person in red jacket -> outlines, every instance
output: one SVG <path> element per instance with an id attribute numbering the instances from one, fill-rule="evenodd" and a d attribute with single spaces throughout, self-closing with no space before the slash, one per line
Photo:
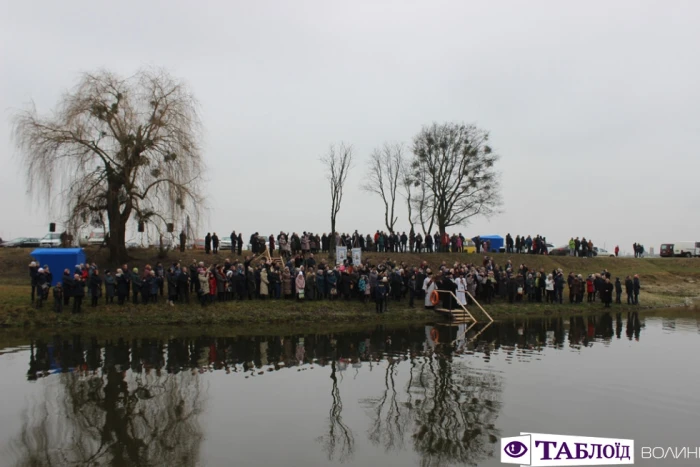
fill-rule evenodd
<path id="1" fill-rule="evenodd" d="M 588 276 L 587 281 L 586 279 L 587 299 L 588 302 L 592 302 L 594 301 L 595 289 L 594 282 L 592 276 Z"/>
<path id="2" fill-rule="evenodd" d="M 614 250 L 614 251 L 616 258 L 619 254 L 619 246 L 616 246 Z"/>
<path id="3" fill-rule="evenodd" d="M 209 292 L 209 296 L 210 294 L 209 301 L 213 303 L 215 297 L 217 293 L 217 282 L 214 273 L 211 271 L 208 272 Z"/>

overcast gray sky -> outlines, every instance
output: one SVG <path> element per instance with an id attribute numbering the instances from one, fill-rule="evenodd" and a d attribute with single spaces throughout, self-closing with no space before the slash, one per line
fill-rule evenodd
<path id="1" fill-rule="evenodd" d="M 501 157 L 503 213 L 489 220 L 476 218 L 470 225 L 453 229 L 471 237 L 477 234 L 542 234 L 558 245 L 577 235 L 593 238 L 594 243 L 628 251 L 636 240 L 656 250 L 661 242 L 700 239 L 698 175 L 700 171 L 700 53 L 700 2 L 692 1 L 422 1 L 228 1 L 14 2 L 5 0 L 0 17 L 0 110 L 4 113 L 0 130 L 2 219 L 0 237 L 45 235 L 50 216 L 25 196 L 26 188 L 10 137 L 10 114 L 33 99 L 42 114 L 52 110 L 61 94 L 76 83 L 81 72 L 103 67 L 127 76 L 144 66 L 162 66 L 189 84 L 200 102 L 205 130 L 204 158 L 208 166 L 206 189 L 211 209 L 207 230 L 228 235 L 232 229 L 243 232 L 330 231 L 328 185 L 318 160 L 332 142 L 346 141 L 355 147 L 356 161 L 339 216 L 339 230 L 369 232 L 384 227 L 381 200 L 359 190 L 371 150 L 385 142 L 409 142 L 425 123 L 453 121 L 473 123 L 491 132 L 491 144 Z M 409 229 L 403 204 L 399 210 L 399 229 Z"/>

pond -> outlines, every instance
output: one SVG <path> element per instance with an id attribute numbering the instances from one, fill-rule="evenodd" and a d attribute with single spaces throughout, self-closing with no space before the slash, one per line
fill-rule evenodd
<path id="1" fill-rule="evenodd" d="M 694 363 L 700 344 L 700 318 L 688 310 L 653 314 L 630 313 L 517 320 L 473 327 L 464 336 L 464 326 L 377 327 L 318 333 L 244 335 L 238 329 L 212 334 L 205 330 L 161 329 L 129 336 L 117 330 L 5 337 L 0 356 L 2 403 L 0 407 L 0 465 L 269 466 L 403 466 L 500 465 L 500 437 L 517 436 L 521 431 L 635 439 L 637 465 L 659 465 L 659 461 L 639 459 L 640 446 L 699 446 L 700 373 Z M 671 465 L 686 465 L 681 459 Z"/>

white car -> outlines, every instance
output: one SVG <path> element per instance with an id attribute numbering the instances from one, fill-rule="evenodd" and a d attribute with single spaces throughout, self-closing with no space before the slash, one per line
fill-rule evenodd
<path id="1" fill-rule="evenodd" d="M 230 237 L 224 237 L 219 239 L 219 250 L 230 250 L 231 248 L 231 242 Z"/>
<path id="2" fill-rule="evenodd" d="M 593 247 L 594 256 L 609 257 L 615 257 L 615 254 L 608 251 L 602 248 L 597 247 Z"/>
<path id="3" fill-rule="evenodd" d="M 60 241 L 61 233 L 49 233 L 39 241 L 39 246 L 43 248 L 56 248 L 61 246 L 61 239 Z"/>

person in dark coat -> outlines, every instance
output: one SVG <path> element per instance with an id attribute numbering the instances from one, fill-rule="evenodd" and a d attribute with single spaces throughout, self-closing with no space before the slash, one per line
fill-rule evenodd
<path id="1" fill-rule="evenodd" d="M 622 285 L 620 280 L 618 276 L 615 281 L 615 286 L 616 298 L 615 303 L 617 304 L 621 304 L 622 286 Z"/>
<path id="2" fill-rule="evenodd" d="M 216 233 L 214 233 L 211 238 L 213 253 L 214 254 L 218 254 L 219 244 L 219 239 Z"/>
<path id="3" fill-rule="evenodd" d="M 246 288 L 246 282 L 247 280 L 245 271 L 243 267 L 239 266 L 238 268 L 234 269 L 233 286 L 235 294 L 239 301 L 243 300 L 246 294 L 245 292 Z"/>
<path id="4" fill-rule="evenodd" d="M 631 277 L 627 275 L 625 282 L 625 286 L 627 298 L 627 304 L 629 305 L 634 304 L 633 292 L 634 288 L 634 283 Z"/>
<path id="5" fill-rule="evenodd" d="M 378 284 L 375 291 L 375 295 L 376 313 L 383 313 L 386 311 L 387 303 L 387 299 L 389 294 L 388 289 L 388 280 L 385 276 Z"/>
<path id="6" fill-rule="evenodd" d="M 242 233 L 239 233 L 237 242 L 238 246 L 238 256 L 240 256 L 242 255 L 242 251 L 243 241 Z"/>
<path id="7" fill-rule="evenodd" d="M 74 283 L 74 279 L 69 270 L 65 268 L 63 278 L 63 286 L 64 294 L 63 292 L 64 306 L 68 307 L 70 299 L 72 295 Z"/>
<path id="8" fill-rule="evenodd" d="M 437 283 L 437 287 L 440 291 L 439 294 L 442 301 L 442 307 L 446 309 L 450 310 L 454 309 L 456 305 L 455 300 L 452 294 L 456 294 L 457 289 L 457 285 L 452 281 L 451 277 L 449 273 L 442 276 Z"/>
<path id="9" fill-rule="evenodd" d="M 73 281 L 73 291 L 72 289 L 73 304 L 72 313 L 77 314 L 81 313 L 81 307 L 83 299 L 85 295 L 85 282 L 82 278 L 80 274 L 74 274 Z"/>
<path id="10" fill-rule="evenodd" d="M 226 282 L 227 282 L 225 276 L 223 275 L 220 267 L 216 267 L 213 271 L 214 276 L 216 280 L 216 287 L 217 301 L 222 302 L 225 300 Z"/>
<path id="11" fill-rule="evenodd" d="M 43 268 L 39 268 L 35 279 L 36 285 L 36 304 L 37 308 L 41 308 L 43 306 L 43 302 L 48 299 L 48 295 L 50 283 L 49 279 Z"/>
<path id="12" fill-rule="evenodd" d="M 39 268 L 36 262 L 32 261 L 29 265 L 29 273 L 31 285 L 31 302 L 34 303 L 35 299 L 35 294 L 37 290 L 37 280 L 38 272 Z"/>
<path id="13" fill-rule="evenodd" d="M 614 284 L 610 282 L 610 278 L 606 278 L 603 284 L 602 296 L 605 306 L 605 308 L 609 308 L 612 301 L 612 296 L 614 288 Z"/>
<path id="14" fill-rule="evenodd" d="M 189 267 L 190 293 L 197 292 L 200 287 L 198 277 L 198 268 L 197 264 L 194 259 Z"/>
<path id="15" fill-rule="evenodd" d="M 114 277 L 109 270 L 105 270 L 105 275 L 104 281 L 105 287 L 105 303 L 112 303 L 115 295 L 116 287 L 116 281 Z"/>
<path id="16" fill-rule="evenodd" d="M 230 236 L 231 248 L 231 254 L 235 256 L 237 249 L 237 240 L 238 238 L 234 230 L 231 234 Z"/>
<path id="17" fill-rule="evenodd" d="M 168 271 L 167 276 L 167 280 L 168 300 L 170 305 L 174 307 L 174 301 L 176 301 L 178 296 L 178 285 L 177 276 L 174 267 L 170 267 Z"/>
<path id="18" fill-rule="evenodd" d="M 64 304 L 63 299 L 63 290 L 62 283 L 59 281 L 53 289 L 54 305 L 54 313 L 62 313 Z"/>
<path id="19" fill-rule="evenodd" d="M 633 281 L 633 289 L 634 299 L 633 303 L 638 306 L 639 302 L 638 299 L 641 287 L 640 282 L 638 275 L 635 275 Z"/>
<path id="20" fill-rule="evenodd" d="M 142 279 L 141 285 L 141 289 L 142 303 L 145 304 L 149 303 L 151 301 L 152 289 L 154 285 L 155 280 L 155 276 L 150 273 L 147 269 Z M 157 296 L 157 292 L 155 295 Z M 157 284 L 156 289 L 157 291 Z"/>
<path id="21" fill-rule="evenodd" d="M 246 277 L 246 291 L 249 300 L 252 300 L 256 294 L 257 290 L 256 286 L 257 280 L 255 272 L 250 265 L 245 271 Z"/>
<path id="22" fill-rule="evenodd" d="M 211 244 L 212 238 L 209 232 L 207 234 L 205 237 L 205 254 L 209 254 L 211 250 Z"/>
<path id="23" fill-rule="evenodd" d="M 156 275 L 159 292 L 162 298 L 164 294 L 165 280 L 165 271 L 163 266 L 161 262 L 158 262 L 155 268 L 155 275 Z"/>
<path id="24" fill-rule="evenodd" d="M 138 273 L 138 268 L 133 268 L 130 279 L 130 281 L 132 292 L 132 300 L 134 305 L 138 304 L 138 298 L 143 282 L 141 278 Z"/>
<path id="25" fill-rule="evenodd" d="M 115 278 L 117 286 L 117 290 L 118 304 L 123 305 L 128 298 L 129 292 L 129 280 L 127 276 L 122 269 L 117 269 L 117 272 Z"/>
<path id="26" fill-rule="evenodd" d="M 91 306 L 96 307 L 102 292 L 102 279 L 99 275 L 99 272 L 96 268 L 89 278 L 89 287 L 91 299 Z"/>
<path id="27" fill-rule="evenodd" d="M 177 287 L 178 299 L 180 303 L 185 304 L 189 304 L 189 286 L 190 288 L 189 280 L 189 276 L 186 269 L 180 268 L 180 265 L 178 263 L 178 268 L 179 272 L 177 275 Z"/>

